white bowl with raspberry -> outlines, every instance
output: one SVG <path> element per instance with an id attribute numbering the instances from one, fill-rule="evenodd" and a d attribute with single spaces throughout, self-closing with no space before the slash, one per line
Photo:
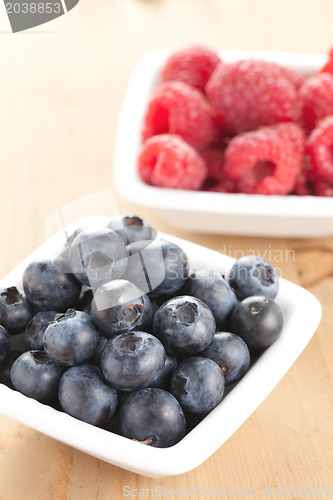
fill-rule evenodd
<path id="1" fill-rule="evenodd" d="M 183 82 L 161 81 L 170 53 L 162 51 L 148 54 L 137 65 L 128 86 L 119 122 L 114 168 L 115 186 L 121 197 L 139 206 L 144 206 L 156 211 L 171 224 L 179 228 L 197 232 L 245 235 L 299 237 L 318 237 L 333 234 L 333 171 L 330 162 L 330 133 L 333 141 L 333 117 L 333 98 L 327 97 L 333 75 L 322 73 L 309 80 L 327 61 L 326 55 L 264 52 L 223 51 L 218 54 L 229 71 L 223 71 L 222 64 L 216 67 L 206 86 L 206 95 L 202 94 L 202 81 L 194 88 Z M 251 108 L 251 103 L 257 99 L 249 92 L 242 101 L 238 96 L 243 87 L 235 88 L 236 100 L 229 106 L 235 75 L 244 74 L 246 86 L 250 88 L 263 77 L 264 85 L 258 89 L 263 94 L 265 90 L 265 79 L 271 78 L 270 70 L 275 75 L 268 106 L 256 105 Z M 321 108 L 323 93 L 327 103 Z M 251 111 L 242 116 L 243 107 Z M 222 92 L 216 81 L 224 84 Z M 310 108 L 317 99 L 316 110 Z M 291 113 L 300 108 L 297 117 Z M 323 155 L 323 143 L 327 147 Z"/>

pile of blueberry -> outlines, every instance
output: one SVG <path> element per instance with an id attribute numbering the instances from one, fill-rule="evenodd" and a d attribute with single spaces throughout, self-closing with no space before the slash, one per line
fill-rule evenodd
<path id="1" fill-rule="evenodd" d="M 50 405 L 88 423 L 107 429 L 150 446 L 169 447 L 180 441 L 189 430 L 222 401 L 226 386 L 232 387 L 248 370 L 252 359 L 273 343 L 282 334 L 283 314 L 275 299 L 279 282 L 276 270 L 265 260 L 255 255 L 239 258 L 232 267 L 228 280 L 215 270 L 189 269 L 187 254 L 176 244 L 159 238 L 147 222 L 138 216 L 126 215 L 113 218 L 107 227 L 80 228 L 69 235 L 59 256 L 32 261 L 23 272 L 22 292 L 15 286 L 0 290 L 0 381 L 29 397 Z M 12 341 L 20 335 L 24 340 L 24 348 L 15 352 Z"/>

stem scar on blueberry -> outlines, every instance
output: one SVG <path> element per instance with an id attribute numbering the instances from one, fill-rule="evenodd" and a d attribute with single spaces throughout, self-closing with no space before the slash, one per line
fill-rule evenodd
<path id="1" fill-rule="evenodd" d="M 130 323 L 141 316 L 145 306 L 142 304 L 143 305 L 138 305 L 131 303 L 132 304 L 127 304 L 125 308 L 124 309 L 124 314 L 122 318 L 122 322 L 123 321 Z"/>
<path id="2" fill-rule="evenodd" d="M 1 297 L 7 305 L 12 305 L 22 303 L 22 297 L 20 293 L 15 286 L 13 286 L 8 288 L 1 293 Z"/>
<path id="3" fill-rule="evenodd" d="M 182 323 L 186 325 L 189 325 L 195 322 L 197 311 L 195 304 L 185 304 L 183 305 L 177 309 L 176 314 L 177 319 Z"/>
<path id="4" fill-rule="evenodd" d="M 126 348 L 134 352 L 136 348 L 136 344 L 141 341 L 141 338 L 140 337 L 136 337 L 133 335 L 129 336 L 127 336 L 123 338 L 118 342 L 118 346 L 120 349 L 125 348 Z"/>
<path id="5" fill-rule="evenodd" d="M 135 216 L 133 217 L 125 217 L 125 226 L 127 227 L 132 226 L 141 227 L 143 226 L 143 222 L 141 218 Z"/>
<path id="6" fill-rule="evenodd" d="M 252 306 L 251 309 L 251 313 L 254 314 L 258 314 L 260 312 L 258 308 L 256 306 Z"/>
<path id="7" fill-rule="evenodd" d="M 264 286 L 268 286 L 274 283 L 273 274 L 272 269 L 267 266 L 261 265 L 263 264 L 258 264 L 254 272 L 254 276 L 257 277 Z"/>
<path id="8" fill-rule="evenodd" d="M 75 309 L 71 308 L 64 313 L 62 313 L 56 314 L 56 315 L 53 321 L 49 322 L 52 323 L 57 323 L 61 321 L 65 320 L 68 318 L 73 318 L 76 314 L 76 313 Z"/>
<path id="9" fill-rule="evenodd" d="M 175 391 L 179 396 L 183 395 L 187 395 L 188 393 L 185 388 L 186 382 L 187 382 L 186 378 L 183 377 L 179 375 L 177 376 L 176 377 L 174 383 L 175 387 Z"/>

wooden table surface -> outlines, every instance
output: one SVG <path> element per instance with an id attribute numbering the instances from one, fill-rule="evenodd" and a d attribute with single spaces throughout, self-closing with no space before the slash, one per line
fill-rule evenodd
<path id="1" fill-rule="evenodd" d="M 331 0 L 236 0 L 228 2 L 216 0 L 81 0 L 78 6 L 67 15 L 37 29 L 12 35 L 3 13 L 0 28 L 0 59 L 1 63 L 0 124 L 0 225 L 1 229 L 0 276 L 3 276 L 43 241 L 45 220 L 51 212 L 80 197 L 113 186 L 112 169 L 116 130 L 122 101 L 130 74 L 140 57 L 152 50 L 164 48 L 173 49 L 192 43 L 201 43 L 216 49 L 251 49 L 324 53 L 333 45 L 333 4 Z M 195 234 L 174 229 L 147 208 L 139 211 L 157 228 L 218 250 L 227 244 L 231 255 L 238 250 L 281 251 L 289 257 L 279 264 L 284 277 L 300 284 L 316 295 L 323 307 L 323 319 L 311 342 L 276 388 L 239 430 L 204 464 L 187 474 L 155 480 L 146 478 L 105 463 L 60 443 L 6 417 L 0 415 L 0 500 L 107 500 L 123 498 L 125 485 L 130 489 L 142 489 L 141 496 L 148 496 L 147 489 L 162 486 L 166 498 L 177 498 L 170 490 L 185 488 L 184 498 L 205 498 L 223 487 L 228 497 L 246 496 L 246 490 L 253 489 L 260 498 L 262 488 L 271 488 L 271 497 L 288 496 L 288 486 L 294 489 L 289 498 L 297 498 L 296 486 L 304 487 L 299 496 L 333 496 L 333 238 L 295 240 Z M 138 212 L 138 207 L 117 199 L 120 212 Z M 190 495 L 185 492 L 190 486 L 203 489 Z"/>

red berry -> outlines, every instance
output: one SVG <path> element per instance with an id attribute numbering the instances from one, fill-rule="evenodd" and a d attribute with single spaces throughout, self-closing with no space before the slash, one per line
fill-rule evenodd
<path id="1" fill-rule="evenodd" d="M 317 175 L 322 178 L 332 182 L 333 180 L 333 115 L 331 115 L 322 120 L 318 124 L 309 136 L 307 142 L 308 150 L 313 168 Z"/>
<path id="2" fill-rule="evenodd" d="M 326 72 L 324 73 L 329 73 L 333 75 L 333 48 L 332 48 L 329 53 L 329 58 L 325 65 L 319 70 L 319 73 Z"/>
<path id="3" fill-rule="evenodd" d="M 231 140 L 226 151 L 225 171 L 232 178 L 238 181 L 238 186 L 240 190 L 247 193 L 284 195 L 292 191 L 302 166 L 305 144 L 305 139 L 303 131 L 297 124 L 291 123 L 287 124 L 278 124 L 260 129 L 256 131 L 241 134 Z"/>
<path id="4" fill-rule="evenodd" d="M 333 75 L 326 73 L 319 73 L 307 79 L 299 90 L 299 102 L 301 121 L 306 130 L 311 131 L 320 120 L 333 113 Z"/>
<path id="5" fill-rule="evenodd" d="M 181 82 L 167 82 L 158 87 L 150 101 L 148 107 L 145 117 L 142 135 L 144 140 L 155 135 L 167 133 L 179 135 L 189 144 L 197 149 L 201 149 L 208 146 L 216 141 L 218 127 L 211 106 L 201 92 L 186 84 Z"/>
<path id="6" fill-rule="evenodd" d="M 156 186 L 170 188 L 195 190 L 200 188 L 206 177 L 207 171 L 206 166 L 204 161 L 196 151 L 177 135 L 161 134 L 148 139 L 143 143 L 138 159 L 138 168 L 139 174 L 144 182 Z"/>
<path id="7" fill-rule="evenodd" d="M 192 46 L 173 53 L 167 60 L 162 70 L 161 77 L 162 81 L 180 81 L 189 85 L 203 92 L 210 77 L 215 68 L 221 61 L 218 55 L 214 52 L 202 46 Z"/>
<path id="8" fill-rule="evenodd" d="M 297 98 L 295 86 L 283 74 L 279 66 L 270 62 L 254 60 L 243 60 L 232 63 L 218 65 L 211 77 L 206 88 L 207 94 L 218 115 L 224 118 L 229 129 L 234 132 L 248 131 L 253 130 L 261 126 L 281 122 L 292 121 L 295 117 L 295 109 Z"/>

